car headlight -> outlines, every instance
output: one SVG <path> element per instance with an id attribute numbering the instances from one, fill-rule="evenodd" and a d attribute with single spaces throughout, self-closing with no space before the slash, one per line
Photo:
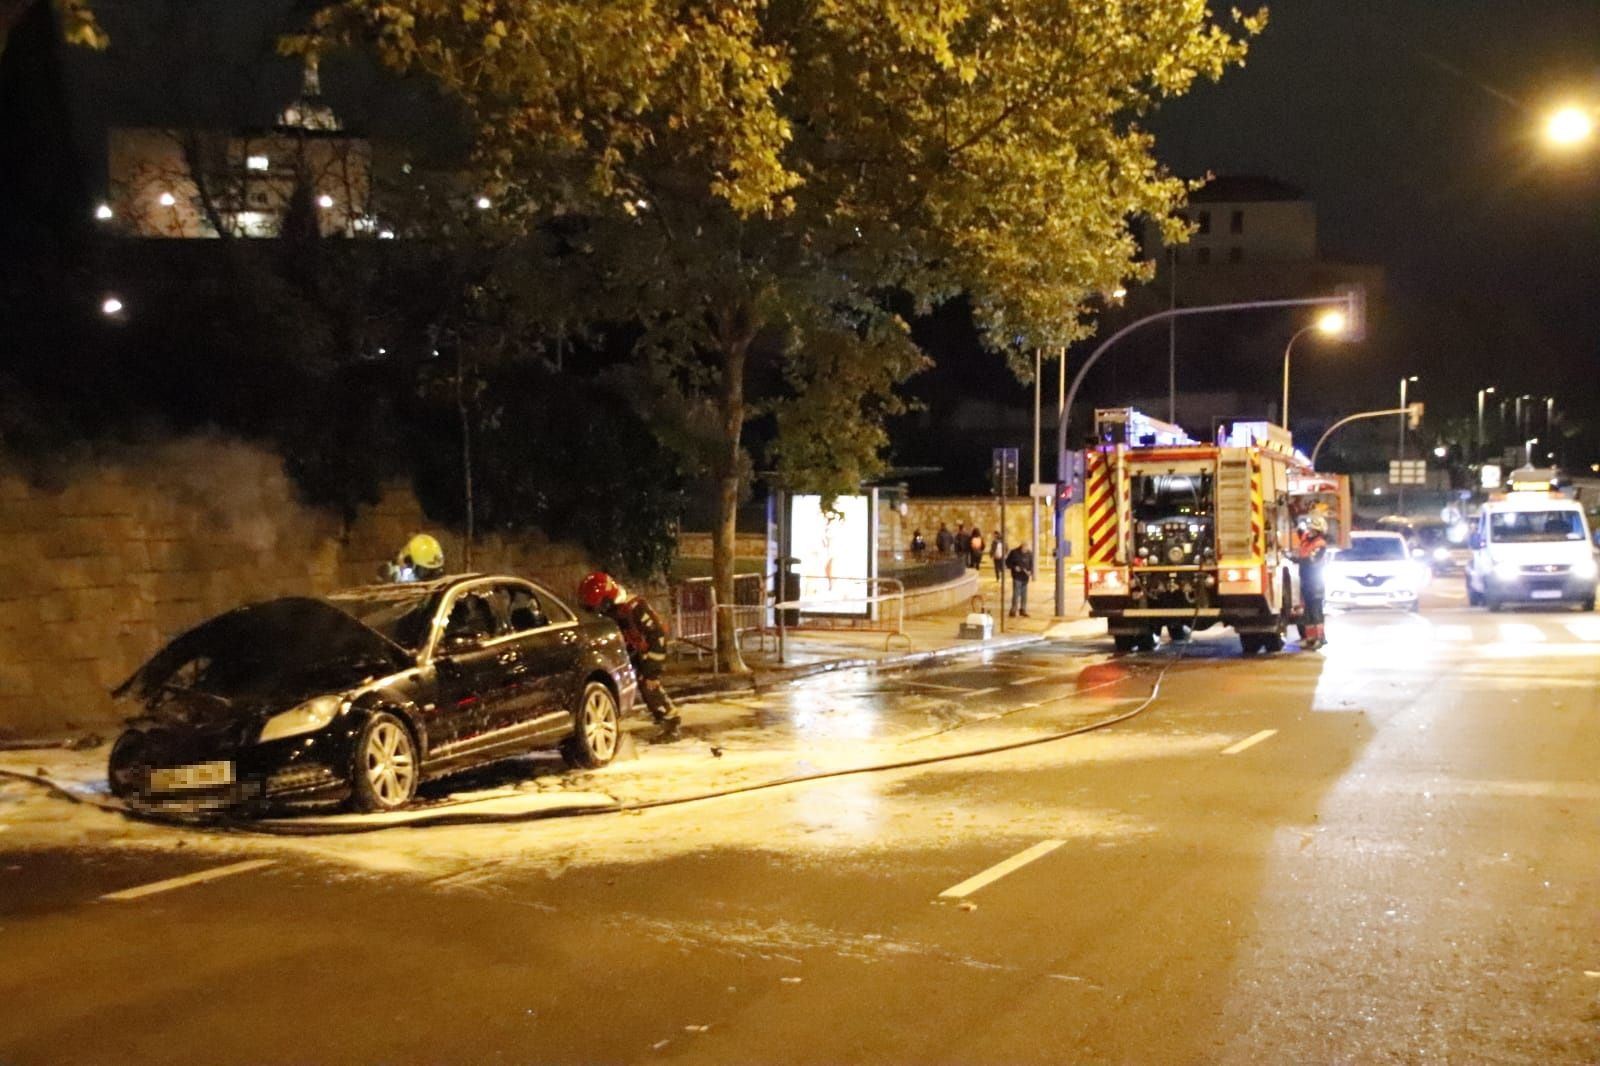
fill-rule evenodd
<path id="1" fill-rule="evenodd" d="M 1583 559 L 1573 565 L 1572 573 L 1579 578 L 1588 579 L 1595 578 L 1600 571 L 1594 559 L 1592 557 Z"/>
<path id="2" fill-rule="evenodd" d="M 1493 570 L 1494 576 L 1501 581 L 1511 581 L 1520 577 L 1520 568 L 1515 564 L 1507 562 L 1499 562 L 1494 565 Z"/>
<path id="3" fill-rule="evenodd" d="M 335 695 L 317 697 L 270 718 L 263 726 L 259 738 L 262 742 L 296 736 L 316 731 L 328 725 L 345 705 L 344 697 Z"/>
<path id="4" fill-rule="evenodd" d="M 1450 554 L 1447 548 L 1441 546 L 1434 549 L 1432 554 L 1435 561 L 1444 562 L 1450 558 Z"/>

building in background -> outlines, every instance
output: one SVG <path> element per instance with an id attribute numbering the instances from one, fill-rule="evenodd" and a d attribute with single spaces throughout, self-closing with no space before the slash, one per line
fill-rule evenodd
<path id="1" fill-rule="evenodd" d="M 346 131 L 340 119 L 322 99 L 317 63 L 310 58 L 305 65 L 301 95 L 282 109 L 269 129 L 219 131 L 147 127 L 113 128 L 108 133 L 108 200 L 98 209 L 101 220 L 126 236 L 187 239 L 223 237 L 272 238 L 302 226 L 306 233 L 324 237 L 393 236 L 379 226 L 371 213 L 372 147 L 366 137 Z"/>

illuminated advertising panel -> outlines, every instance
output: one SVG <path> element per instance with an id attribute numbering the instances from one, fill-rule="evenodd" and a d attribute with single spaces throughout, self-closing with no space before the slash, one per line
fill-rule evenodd
<path id="1" fill-rule="evenodd" d="M 825 512 L 819 495 L 795 495 L 791 499 L 790 549 L 797 561 L 794 569 L 800 578 L 800 598 L 809 612 L 868 615 L 868 605 L 862 601 L 869 594 L 870 536 L 871 529 L 869 497 L 862 495 L 836 497 L 833 512 Z"/>

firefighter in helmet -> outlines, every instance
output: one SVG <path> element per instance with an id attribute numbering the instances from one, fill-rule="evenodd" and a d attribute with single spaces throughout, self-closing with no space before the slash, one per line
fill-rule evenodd
<path id="1" fill-rule="evenodd" d="M 429 581 L 442 576 L 444 572 L 444 552 L 437 539 L 427 533 L 417 533 L 409 539 L 393 561 L 384 564 L 379 573 L 384 580 L 399 583 Z"/>
<path id="2" fill-rule="evenodd" d="M 1304 519 L 1302 532 L 1296 549 L 1304 611 L 1302 621 L 1302 648 L 1312 651 L 1326 644 L 1323 605 L 1325 592 L 1324 567 L 1328 546 L 1326 538 L 1328 527 L 1325 517 L 1319 513 L 1312 513 Z"/>
<path id="3" fill-rule="evenodd" d="M 583 578 L 578 587 L 579 601 L 587 608 L 614 620 L 620 629 L 637 677 L 641 694 L 647 708 L 660 729 L 659 740 L 673 740 L 679 735 L 680 719 L 677 710 L 660 681 L 666 658 L 667 628 L 659 616 L 644 597 L 631 595 L 609 574 L 597 570 Z"/>

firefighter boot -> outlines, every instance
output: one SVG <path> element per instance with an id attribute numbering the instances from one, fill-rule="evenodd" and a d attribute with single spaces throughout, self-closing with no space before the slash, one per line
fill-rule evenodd
<path id="1" fill-rule="evenodd" d="M 658 680 L 651 679 L 642 681 L 640 687 L 646 706 L 659 729 L 653 741 L 659 743 L 670 743 L 681 738 L 681 719 L 674 704 Z"/>

